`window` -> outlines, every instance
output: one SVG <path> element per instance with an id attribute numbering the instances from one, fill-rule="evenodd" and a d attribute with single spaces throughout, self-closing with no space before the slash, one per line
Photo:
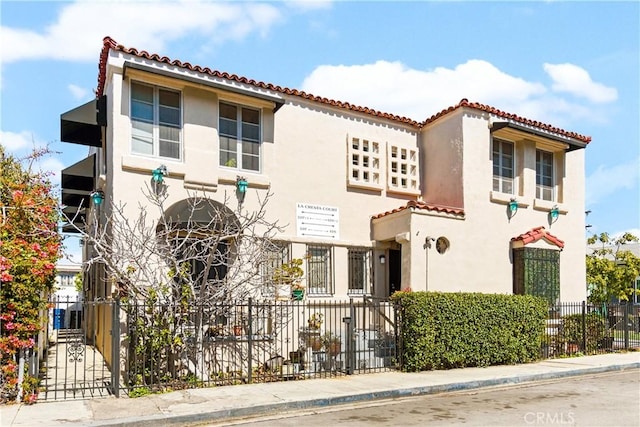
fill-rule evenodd
<path id="1" fill-rule="evenodd" d="M 265 250 L 265 260 L 263 273 L 265 280 L 271 281 L 272 278 L 276 270 L 286 263 L 290 261 L 290 253 L 289 244 L 285 242 L 269 241 Z"/>
<path id="2" fill-rule="evenodd" d="M 62 273 L 59 275 L 60 279 L 60 286 L 61 288 L 70 287 L 75 287 L 75 275 L 73 274 L 66 273 Z"/>
<path id="3" fill-rule="evenodd" d="M 132 153 L 175 159 L 181 159 L 181 97 L 180 92 L 140 83 L 132 82 L 131 91 Z"/>
<path id="4" fill-rule="evenodd" d="M 348 251 L 348 292 L 352 294 L 366 294 L 369 292 L 371 280 L 371 250 L 364 248 L 350 248 Z"/>
<path id="5" fill-rule="evenodd" d="M 501 140 L 493 139 L 493 190 L 496 191 L 508 194 L 514 194 L 514 147 L 513 143 Z"/>
<path id="6" fill-rule="evenodd" d="M 553 201 L 554 199 L 554 187 L 553 182 L 554 178 L 553 161 L 553 153 L 540 150 L 536 150 L 536 198 L 544 200 Z"/>
<path id="7" fill-rule="evenodd" d="M 348 154 L 350 159 L 348 166 L 349 173 L 348 178 L 348 184 L 354 186 L 377 189 L 381 188 L 380 180 L 381 164 L 380 143 L 358 138 L 352 138 L 347 143 Z"/>
<path id="8" fill-rule="evenodd" d="M 314 294 L 327 295 L 333 293 L 332 268 L 332 252 L 331 247 L 325 246 L 307 246 L 307 279 L 308 293 L 312 295 Z"/>
<path id="9" fill-rule="evenodd" d="M 223 166 L 253 171 L 260 171 L 260 141 L 261 135 L 260 118 L 260 114 L 259 110 L 220 102 L 219 136 L 220 134 L 220 165 Z"/>
<path id="10" fill-rule="evenodd" d="M 387 185 L 388 191 L 413 194 L 419 194 L 418 175 L 418 159 L 417 150 L 393 145 L 389 145 L 387 162 L 388 162 Z"/>
<path id="11" fill-rule="evenodd" d="M 552 304 L 558 303 L 560 295 L 560 251 L 556 250 L 539 248 L 520 248 L 513 250 L 513 264 L 514 294 L 531 295 L 542 297 Z"/>

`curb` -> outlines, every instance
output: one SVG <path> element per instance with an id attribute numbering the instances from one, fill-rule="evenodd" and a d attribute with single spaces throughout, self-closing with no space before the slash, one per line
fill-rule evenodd
<path id="1" fill-rule="evenodd" d="M 157 427 L 163 425 L 180 425 L 210 422 L 218 422 L 234 418 L 240 418 L 259 415 L 270 415 L 277 412 L 308 409 L 368 401 L 416 396 L 458 391 L 470 390 L 494 386 L 520 384 L 576 376 L 634 369 L 640 369 L 640 361 L 627 364 L 575 369 L 558 372 L 524 375 L 496 379 L 462 382 L 430 386 L 416 387 L 404 389 L 397 389 L 328 398 L 324 398 L 284 402 L 248 407 L 219 410 L 194 414 L 173 415 L 167 414 L 125 419 L 95 421 L 84 425 L 99 426 L 122 426 Z"/>

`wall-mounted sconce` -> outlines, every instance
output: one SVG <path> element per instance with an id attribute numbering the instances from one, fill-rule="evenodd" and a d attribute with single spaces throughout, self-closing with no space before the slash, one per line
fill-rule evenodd
<path id="1" fill-rule="evenodd" d="M 164 175 L 165 176 L 169 175 L 167 169 L 165 165 L 160 165 L 160 166 L 152 171 L 152 178 L 154 182 L 158 183 L 162 183 L 164 179 Z"/>
<path id="2" fill-rule="evenodd" d="M 239 202 L 242 203 L 244 200 L 248 186 L 248 182 L 244 177 L 238 176 L 237 175 L 236 183 L 236 187 L 237 191 L 236 192 Z"/>
<path id="3" fill-rule="evenodd" d="M 236 181 L 236 185 L 239 192 L 241 193 L 245 193 L 248 187 L 248 183 L 246 179 L 243 177 L 238 176 Z"/>
<path id="4" fill-rule="evenodd" d="M 384 254 L 380 254 L 382 255 L 379 255 L 379 260 L 380 264 L 385 264 L 386 260 L 386 258 Z"/>
<path id="5" fill-rule="evenodd" d="M 92 201 L 96 206 L 100 206 L 104 200 L 104 192 L 100 190 L 95 190 L 97 191 L 94 191 L 90 194 Z"/>
<path id="6" fill-rule="evenodd" d="M 514 216 L 517 213 L 518 209 L 518 203 L 516 199 L 515 198 L 511 198 L 509 203 L 508 204 L 509 212 L 509 216 L 510 218 Z"/>
<path id="7" fill-rule="evenodd" d="M 553 223 L 558 219 L 559 215 L 559 209 L 557 205 L 554 205 L 550 211 L 549 212 L 549 219 L 550 223 Z"/>

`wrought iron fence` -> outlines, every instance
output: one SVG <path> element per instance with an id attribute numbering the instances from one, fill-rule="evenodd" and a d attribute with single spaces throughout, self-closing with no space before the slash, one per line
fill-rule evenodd
<path id="1" fill-rule="evenodd" d="M 580 302 L 578 303 L 559 303 L 551 305 L 542 341 L 541 354 L 543 358 L 558 357 L 579 354 L 595 354 L 640 347 L 640 306 L 629 303 L 615 304 L 601 304 L 597 305 Z"/>
<path id="2" fill-rule="evenodd" d="M 308 299 L 301 301 L 245 301 L 223 304 L 190 305 L 178 310 L 165 304 L 122 303 L 118 300 L 102 301 L 76 301 L 68 298 L 52 300 L 45 344 L 29 365 L 37 369 L 37 355 L 41 360 L 41 399 L 83 398 L 126 393 L 133 396 L 160 390 L 330 377 L 358 373 L 377 372 L 399 367 L 401 353 L 395 307 L 387 300 L 364 296 L 343 301 Z M 551 306 L 541 347 L 541 357 L 559 357 L 578 353 L 591 354 L 640 347 L 640 306 L 631 304 L 594 305 L 583 303 L 560 303 Z"/>
<path id="3" fill-rule="evenodd" d="M 317 300 L 273 302 L 248 301 L 222 304 L 207 304 L 189 307 L 176 316 L 163 315 L 171 308 L 162 304 L 147 305 L 134 303 L 124 307 L 127 314 L 126 348 L 124 388 L 135 395 L 158 389 L 203 387 L 324 377 L 385 370 L 393 367 L 396 359 L 396 338 L 394 312 L 391 302 L 363 298 L 344 301 L 321 301 Z"/>

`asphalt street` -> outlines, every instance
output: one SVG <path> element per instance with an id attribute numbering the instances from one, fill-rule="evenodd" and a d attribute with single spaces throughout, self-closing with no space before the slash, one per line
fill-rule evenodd
<path id="1" fill-rule="evenodd" d="M 303 412 L 295 412 L 262 419 L 245 420 L 223 424 L 208 424 L 208 426 L 236 425 L 249 426 L 324 426 L 423 426 L 427 425 L 442 426 L 460 425 L 471 426 L 539 426 L 543 425 L 636 427 L 640 425 L 640 370 L 630 370 L 621 372 L 607 373 L 552 380 L 522 385 L 474 390 L 381 401 L 373 404 L 350 405 Z"/>

